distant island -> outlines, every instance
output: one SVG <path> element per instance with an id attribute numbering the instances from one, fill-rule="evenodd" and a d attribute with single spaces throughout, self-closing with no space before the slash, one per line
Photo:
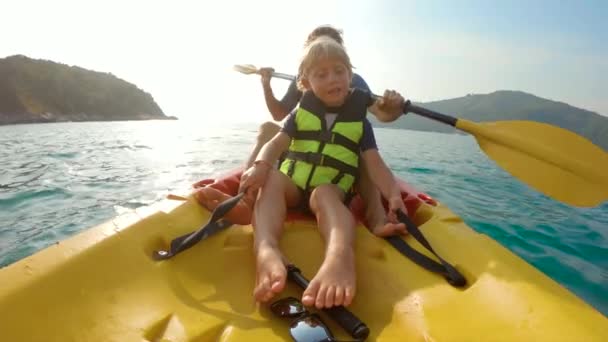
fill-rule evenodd
<path id="1" fill-rule="evenodd" d="M 589 139 L 595 144 L 608 151 L 608 118 L 597 113 L 571 106 L 565 103 L 548 100 L 523 92 L 502 90 L 487 94 L 472 94 L 462 97 L 438 101 L 415 104 L 425 108 L 449 115 L 478 122 L 506 120 L 526 120 L 547 123 L 570 130 Z M 391 123 L 382 123 L 376 120 L 372 115 L 368 116 L 374 127 L 398 128 L 425 131 L 452 133 L 460 132 L 454 128 L 414 114 L 408 114 Z"/>
<path id="2" fill-rule="evenodd" d="M 0 59 L 0 125 L 26 123 L 82 121 L 109 121 L 163 119 L 177 119 L 165 115 L 149 93 L 144 92 L 136 86 L 109 73 L 96 72 L 75 66 L 70 66 L 50 61 L 33 59 L 20 55 Z"/>
<path id="3" fill-rule="evenodd" d="M 105 121 L 167 119 L 177 119 L 165 115 L 149 93 L 145 92 L 134 85 L 111 74 L 92 71 L 76 66 L 70 66 L 50 61 L 33 59 L 20 55 L 0 59 L 0 125 L 26 123 L 81 121 Z M 471 94 L 458 98 L 415 104 L 442 113 L 479 122 L 505 120 L 529 120 L 552 124 L 572 131 L 587 138 L 604 149 L 608 151 L 608 118 L 593 112 L 519 91 L 500 90 L 489 94 Z M 410 114 L 388 124 L 377 121 L 373 115 L 368 116 L 375 127 L 381 127 L 452 133 L 459 133 L 458 130 L 414 114 Z"/>

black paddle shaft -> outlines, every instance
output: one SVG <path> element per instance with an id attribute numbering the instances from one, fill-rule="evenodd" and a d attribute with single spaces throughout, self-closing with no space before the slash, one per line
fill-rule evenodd
<path id="1" fill-rule="evenodd" d="M 362 321 L 346 308 L 342 306 L 334 306 L 334 307 L 322 310 L 325 312 L 354 338 L 363 341 L 369 336 L 369 328 Z M 288 278 L 298 285 L 300 288 L 305 289 L 308 287 L 309 281 L 303 276 L 298 268 L 291 264 L 287 266 Z"/>
<path id="2" fill-rule="evenodd" d="M 444 123 L 449 125 L 455 127 L 458 120 L 459 119 L 443 114 L 424 108 L 412 105 L 410 100 L 407 100 L 404 105 L 403 114 L 407 114 L 409 112 L 415 113 L 430 119 Z M 293 75 L 284 74 L 284 73 L 273 72 L 271 76 L 292 81 L 296 79 Z M 376 94 L 372 95 L 377 99 L 382 97 Z"/>
<path id="3" fill-rule="evenodd" d="M 405 102 L 403 113 L 406 114 L 409 112 L 415 113 L 430 119 L 444 123 L 455 127 L 458 119 L 447 115 L 443 114 L 424 108 L 418 106 L 412 105 L 409 100 Z"/>

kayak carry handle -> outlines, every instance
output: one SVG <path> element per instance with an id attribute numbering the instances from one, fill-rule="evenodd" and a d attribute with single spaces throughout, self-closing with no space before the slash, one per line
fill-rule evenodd
<path id="1" fill-rule="evenodd" d="M 168 259 L 187 249 L 189 249 L 200 241 L 228 227 L 232 226 L 232 223 L 222 219 L 231 209 L 235 207 L 245 194 L 248 189 L 244 189 L 244 191 L 220 203 L 213 211 L 207 223 L 202 227 L 196 231 L 177 237 L 171 241 L 169 250 L 155 250 L 152 255 L 153 260 L 159 261 Z"/>
<path id="2" fill-rule="evenodd" d="M 365 340 L 369 335 L 369 329 L 365 323 L 364 323 L 344 306 L 333 306 L 335 307 L 322 309 L 326 313 L 354 338 L 361 341 Z M 288 278 L 298 285 L 301 289 L 306 289 L 310 282 L 302 275 L 300 270 L 294 264 L 288 264 L 287 267 Z"/>
<path id="3" fill-rule="evenodd" d="M 422 246 L 435 255 L 440 262 L 434 260 L 419 252 L 407 244 L 401 237 L 397 235 L 385 237 L 386 240 L 398 251 L 403 255 L 420 266 L 430 271 L 443 275 L 450 285 L 460 288 L 467 286 L 467 280 L 457 269 L 440 256 L 435 251 L 414 222 L 404 213 L 400 209 L 396 213 L 399 221 L 405 225 L 409 234 L 415 238 Z"/>

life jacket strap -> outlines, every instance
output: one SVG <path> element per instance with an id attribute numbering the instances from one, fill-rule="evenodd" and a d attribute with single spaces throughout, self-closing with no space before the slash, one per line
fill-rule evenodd
<path id="1" fill-rule="evenodd" d="M 352 175 L 355 178 L 357 178 L 358 172 L 358 168 L 345 163 L 337 159 L 327 155 L 321 153 L 288 151 L 285 158 L 306 162 L 318 166 L 325 166 L 333 168 L 343 173 Z"/>
<path id="2" fill-rule="evenodd" d="M 332 180 L 332 184 L 338 184 L 344 176 L 346 174 L 343 172 L 341 172 L 337 174 Z"/>
<path id="3" fill-rule="evenodd" d="M 360 148 L 358 144 L 343 135 L 339 133 L 326 130 L 305 130 L 301 131 L 297 131 L 293 138 L 299 140 L 309 140 L 318 141 L 322 142 L 326 144 L 335 144 L 340 145 L 351 151 L 356 154 L 359 154 Z"/>

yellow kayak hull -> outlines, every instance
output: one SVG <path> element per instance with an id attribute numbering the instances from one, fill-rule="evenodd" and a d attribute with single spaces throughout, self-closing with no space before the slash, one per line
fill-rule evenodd
<path id="1" fill-rule="evenodd" d="M 165 248 L 173 238 L 197 229 L 209 219 L 209 212 L 200 206 L 193 197 L 186 201 L 168 200 L 150 207 L 141 208 L 78 234 L 0 270 L 0 336 L 3 341 L 275 341 L 289 340 L 288 321 L 273 317 L 267 306 L 255 304 L 252 295 L 255 277 L 252 247 L 252 227 L 234 226 L 215 235 L 169 260 L 159 262 L 151 259 L 153 250 Z M 422 204 L 414 219 L 438 253 L 459 268 L 470 283 L 464 290 L 452 287 L 442 277 L 424 270 L 399 254 L 387 242 L 372 235 L 361 224 L 357 228 L 357 296 L 349 309 L 370 327 L 369 341 L 608 341 L 608 319 L 563 287 L 488 237 L 475 232 L 440 202 L 437 206 Z M 313 221 L 295 220 L 287 223 L 281 246 L 287 257 L 300 268 L 308 280 L 313 277 L 323 258 L 323 243 Z M 340 340 L 352 339 L 326 316 L 321 315 Z M 291 283 L 282 296 L 301 296 L 301 290 Z M 420 251 L 426 251 L 410 237 L 405 240 Z"/>

